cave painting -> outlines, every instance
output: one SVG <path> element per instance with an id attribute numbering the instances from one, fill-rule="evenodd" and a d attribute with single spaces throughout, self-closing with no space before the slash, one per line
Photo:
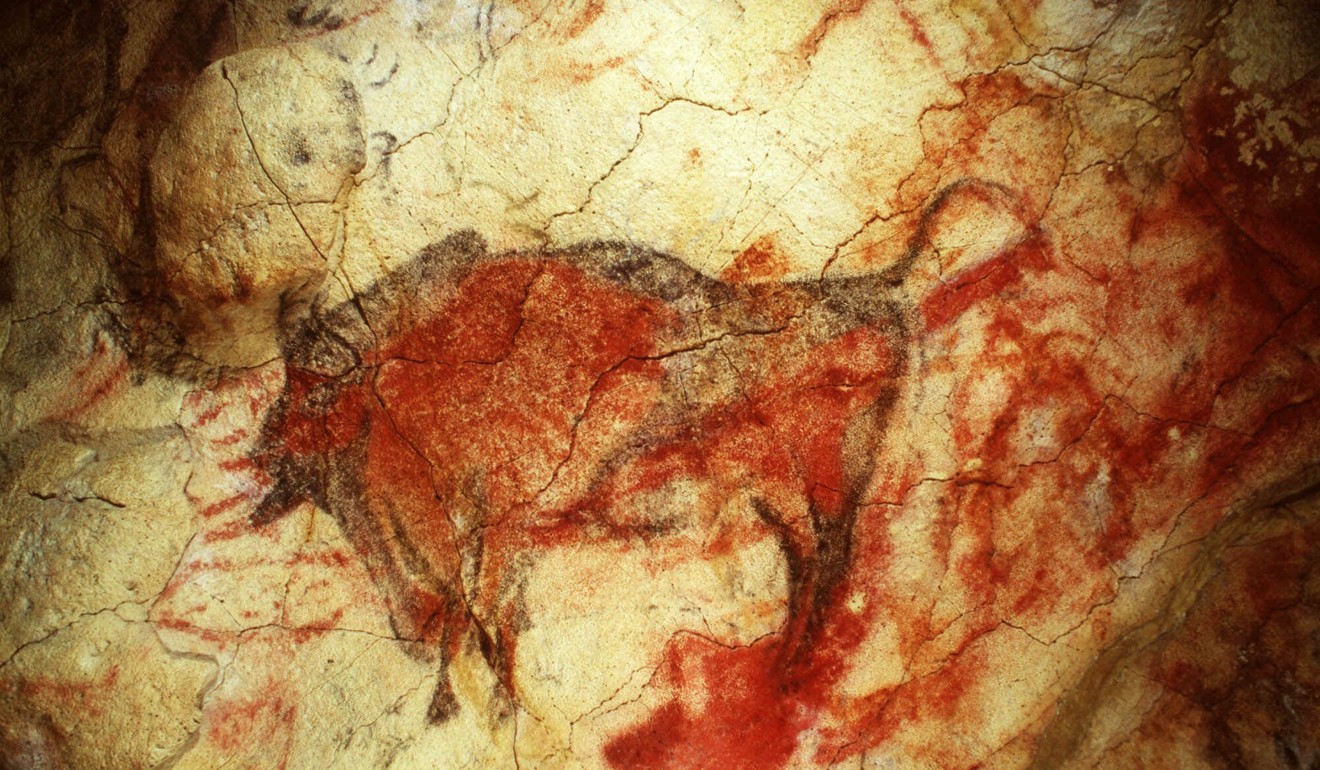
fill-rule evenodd
<path id="1" fill-rule="evenodd" d="M 644 718 L 608 737 L 601 757 L 616 767 L 778 767 L 804 761 L 826 765 L 868 748 L 907 720 L 960 714 L 988 666 L 977 640 L 995 630 L 1015 629 L 1037 645 L 1068 635 L 1111 600 L 1115 576 L 1138 575 L 1188 511 L 1187 498 L 1160 491 L 1178 488 L 1203 498 L 1260 441 L 1186 419 L 1156 420 L 1101 392 L 1082 360 L 1048 354 L 1050 336 L 1027 331 L 1068 304 L 1014 297 L 1059 267 L 1050 235 L 1028 222 L 1011 190 L 970 178 L 948 185 L 923 212 L 889 269 L 843 278 L 778 281 L 763 246 L 751 247 L 716 279 L 673 258 L 632 244 L 596 243 L 554 252 L 491 254 L 478 234 L 464 233 L 428 247 L 407 267 L 349 302 L 320 309 L 286 335 L 287 381 L 267 420 L 257 461 L 273 485 L 250 518 L 258 528 L 309 502 L 333 514 L 386 598 L 394 631 L 440 668 L 427 718 L 441 723 L 461 708 L 444 667 L 465 647 L 479 651 L 510 706 L 537 675 L 519 654 L 519 635 L 539 622 L 525 597 L 541 579 L 609 606 L 615 583 L 538 568 L 555 553 L 578 565 L 639 565 L 654 579 L 693 563 L 728 564 L 770 558 L 740 611 L 764 616 L 759 636 L 724 638 L 703 620 L 647 647 L 633 667 L 655 667 L 650 684 L 667 693 Z M 919 497 L 931 474 L 918 445 L 893 436 L 894 408 L 912 409 L 930 356 L 920 349 L 988 296 L 1000 297 L 983 331 L 1011 354 L 1015 398 L 978 431 L 971 428 L 976 374 L 947 397 L 961 473 L 931 501 Z M 866 693 L 840 708 L 856 662 L 887 615 L 898 625 L 899 646 L 955 633 L 946 667 L 924 679 Z M 914 544 L 887 529 L 900 510 L 941 558 L 941 597 L 923 607 L 904 606 L 901 568 Z M 1016 224 L 996 246 L 960 263 L 938 253 L 943 232 L 987 208 Z M 590 649 L 612 645 L 610 621 L 564 642 Z M 951 592 L 966 602 L 957 614 L 940 606 Z"/>
<path id="2" fill-rule="evenodd" d="M 856 518 L 879 511 L 867 506 L 877 452 L 911 364 L 914 325 L 925 330 L 949 318 L 947 307 L 922 304 L 906 281 L 940 215 L 965 199 L 1009 199 L 1008 193 L 972 179 L 953 184 L 928 209 L 905 255 L 889 270 L 859 277 L 802 282 L 746 281 L 768 258 L 755 249 L 725 272 L 733 281 L 709 278 L 666 255 L 630 245 L 594 244 L 556 253 L 491 255 L 474 233 L 430 246 L 408 269 L 355 300 L 315 314 L 288 338 L 288 382 L 264 432 L 262 465 L 276 482 L 252 518 L 259 526 L 308 501 L 332 512 L 390 598 L 392 622 L 401 638 L 426 641 L 444 666 L 460 644 L 477 645 L 511 698 L 518 697 L 517 642 L 528 615 L 522 595 L 539 552 L 555 549 L 640 550 L 655 571 L 769 542 L 778 564 L 771 577 L 783 585 L 783 619 L 760 640 L 733 650 L 699 632 L 665 651 L 676 667 L 701 659 L 707 687 L 725 699 L 695 720 L 681 690 L 636 737 L 622 736 L 606 750 L 622 767 L 656 763 L 654 752 L 673 755 L 665 764 L 781 764 L 860 644 L 858 611 L 846 607 L 853 583 L 884 568 L 883 550 L 853 548 Z M 1029 238 L 966 270 L 1018 272 L 1017 261 L 1038 259 L 1039 242 Z M 460 706 L 443 675 L 430 714 L 442 721 Z M 970 277 L 959 273 L 945 279 L 954 286 Z M 601 590 L 587 581 L 572 591 Z"/>
<path id="3" fill-rule="evenodd" d="M 1014 1 L 415 3 L 366 0 L 37 3 L 6 13 L 0 180 L 0 577 L 0 767 L 209 768 L 1052 768 L 1311 767 L 1320 762 L 1320 419 L 1319 54 L 1316 9 L 1295 0 L 1204 3 Z"/>

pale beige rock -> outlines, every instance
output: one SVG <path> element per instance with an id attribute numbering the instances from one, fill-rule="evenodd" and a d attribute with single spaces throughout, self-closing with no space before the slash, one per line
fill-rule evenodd
<path id="1" fill-rule="evenodd" d="M 3 596 L 4 633 L 0 647 L 0 659 L 86 615 L 115 610 L 124 605 L 148 606 L 163 590 L 193 532 L 191 510 L 183 496 L 181 483 L 187 478 L 189 451 L 177 435 L 154 433 L 104 436 L 94 442 L 71 442 L 52 435 L 10 461 L 20 464 L 7 474 L 4 506 L 11 512 L 4 522 L 3 561 L 8 587 Z"/>
<path id="2" fill-rule="evenodd" d="M 352 187 L 354 175 L 364 167 L 365 149 L 360 98 L 339 59 L 312 44 L 290 48 L 257 50 L 214 64 L 197 78 L 174 124 L 165 132 L 152 160 L 152 198 L 157 240 L 157 260 L 170 294 L 180 306 L 180 322 L 200 356 L 219 364 L 252 365 L 274 356 L 274 324 L 288 307 L 307 300 L 320 286 L 343 237 L 338 198 Z"/>
<path id="3" fill-rule="evenodd" d="M 150 768 L 168 764 L 191 749 L 202 715 L 202 708 L 220 674 L 216 661 L 201 657 L 175 654 L 163 646 L 149 623 L 121 618 L 113 609 L 89 614 L 8 659 L 0 672 L 0 701 L 9 715 L 0 731 L 0 751 L 17 767 Z"/>

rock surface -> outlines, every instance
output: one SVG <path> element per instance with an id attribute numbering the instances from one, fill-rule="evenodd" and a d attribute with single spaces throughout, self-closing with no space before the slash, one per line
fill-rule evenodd
<path id="1" fill-rule="evenodd" d="M 0 496 L 0 768 L 574 768 L 1312 768 L 1320 759 L 1320 77 L 1320 13 L 1301 0 L 1174 4 L 1072 0 L 755 2 L 248 0 L 18 2 L 0 12 Z"/>

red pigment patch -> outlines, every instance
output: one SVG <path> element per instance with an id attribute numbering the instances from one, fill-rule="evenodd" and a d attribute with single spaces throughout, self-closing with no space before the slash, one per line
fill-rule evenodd
<path id="1" fill-rule="evenodd" d="M 920 21 L 916 17 L 906 6 L 900 3 L 897 8 L 901 18 L 908 27 L 913 39 L 925 50 L 935 66 L 940 67 L 940 60 L 929 37 Z"/>
<path id="2" fill-rule="evenodd" d="M 561 264 L 514 263 L 476 271 L 447 310 L 381 351 L 382 369 L 376 389 L 399 433 L 401 453 L 418 448 L 433 467 L 449 469 L 436 483 L 441 496 L 449 499 L 462 494 L 467 475 L 482 467 L 484 504 L 492 511 L 511 512 L 530 499 L 547 480 L 571 441 L 574 423 L 601 378 L 612 368 L 629 358 L 656 354 L 655 335 L 671 316 L 658 302 L 638 300 Z M 425 468 L 415 468 L 410 474 L 426 474 Z"/>
<path id="3" fill-rule="evenodd" d="M 759 238 L 737 255 L 733 263 L 721 273 L 721 279 L 737 283 L 769 280 L 783 277 L 788 271 L 788 260 L 779 247 L 776 238 L 770 234 Z"/>
<path id="4" fill-rule="evenodd" d="M 1292 276 L 1313 287 L 1320 279 L 1320 241 L 1315 236 L 1315 223 L 1320 220 L 1320 200 L 1315 193 L 1314 162 L 1296 149 L 1304 143 L 1315 140 L 1315 128 L 1296 117 L 1320 115 L 1320 90 L 1314 78 L 1304 78 L 1293 85 L 1276 90 L 1243 90 L 1221 75 L 1200 78 L 1188 99 L 1187 113 L 1191 146 L 1185 157 L 1197 183 L 1214 199 L 1218 214 L 1240 230 L 1247 240 L 1270 252 Z M 1276 137 L 1270 121 L 1277 121 L 1284 135 Z M 1228 72 L 1233 63 L 1221 62 L 1219 72 Z"/>
<path id="5" fill-rule="evenodd" d="M 814 27 L 798 46 L 799 53 L 804 59 L 813 56 L 818 49 L 821 42 L 833 26 L 843 18 L 854 16 L 860 13 L 870 0 L 835 0 L 822 14 Z"/>
<path id="6" fill-rule="evenodd" d="M 52 415 L 52 419 L 59 421 L 72 420 L 82 417 L 111 395 L 122 390 L 128 383 L 129 365 L 122 351 L 108 342 L 106 337 L 98 335 L 93 351 L 87 362 L 76 369 L 69 380 L 75 385 L 65 397 L 66 407 Z"/>
<path id="7" fill-rule="evenodd" d="M 674 768 L 726 768 L 733 770 L 784 766 L 796 747 L 798 734 L 811 723 L 810 714 L 784 692 L 782 679 L 774 673 L 779 670 L 779 646 L 769 641 L 733 651 L 701 640 L 686 639 L 671 648 L 671 664 L 697 671 L 700 681 L 693 684 L 705 688 L 708 700 L 699 708 L 686 706 L 680 699 L 667 702 L 642 723 L 608 744 L 603 755 L 613 767 L 645 769 Z"/>
<path id="8" fill-rule="evenodd" d="M 246 502 L 250 502 L 251 498 L 246 495 L 235 495 L 207 505 L 200 510 L 200 513 L 203 518 L 212 518 L 232 509 L 237 506 Z"/>
<path id="9" fill-rule="evenodd" d="M 585 0 L 580 10 L 565 31 L 566 37 L 570 39 L 577 37 L 596 22 L 605 9 L 605 0 Z"/>
<path id="10" fill-rule="evenodd" d="M 97 718 L 104 714 L 108 706 L 107 701 L 112 694 L 110 690 L 118 681 L 120 674 L 119 665 L 112 665 L 102 674 L 94 679 L 82 682 L 71 682 L 51 677 L 41 676 L 21 679 L 18 690 L 24 697 L 52 704 L 63 713 L 75 713 Z"/>
<path id="11" fill-rule="evenodd" d="M 276 767 L 283 768 L 287 766 L 289 749 L 292 743 L 292 730 L 297 714 L 297 704 L 286 701 L 285 696 L 277 692 L 277 688 L 271 684 L 272 694 L 221 702 L 207 710 L 205 734 L 208 740 L 221 750 L 231 754 L 260 746 L 265 762 L 278 758 Z"/>
<path id="12" fill-rule="evenodd" d="M 936 330 L 958 318 L 970 308 L 1002 293 L 1022 280 L 1025 275 L 1052 269 L 1052 261 L 1048 253 L 1049 247 L 1044 238 L 1038 235 L 1027 242 L 995 258 L 987 260 L 940 284 L 922 304 L 921 311 L 928 331 Z"/>

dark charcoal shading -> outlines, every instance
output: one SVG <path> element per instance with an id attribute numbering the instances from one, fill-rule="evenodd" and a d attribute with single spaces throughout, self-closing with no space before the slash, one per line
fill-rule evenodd
<path id="1" fill-rule="evenodd" d="M 329 31 L 337 30 L 345 23 L 342 17 L 332 12 L 330 5 L 313 10 L 311 2 L 302 2 L 290 8 L 286 13 L 286 19 L 295 27 L 303 29 L 320 28 Z"/>
<path id="2" fill-rule="evenodd" d="M 289 142 L 287 146 L 291 162 L 296 165 L 305 165 L 312 161 L 311 149 L 308 144 L 307 137 L 298 132 Z"/>

